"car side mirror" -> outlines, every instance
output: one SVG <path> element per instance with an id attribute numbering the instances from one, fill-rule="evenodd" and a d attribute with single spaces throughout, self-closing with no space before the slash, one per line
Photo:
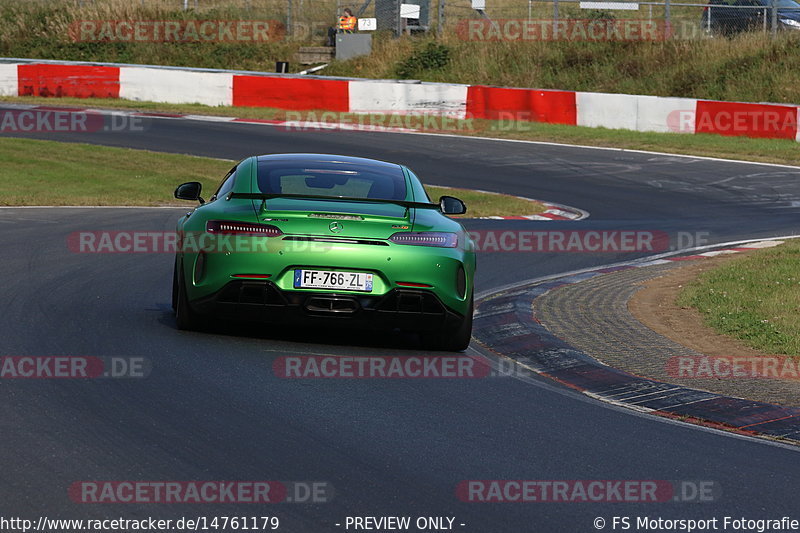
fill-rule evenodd
<path id="1" fill-rule="evenodd" d="M 450 196 L 440 196 L 439 203 L 440 209 L 443 214 L 452 215 L 458 215 L 466 213 L 467 208 L 463 201 L 457 198 Z"/>
<path id="2" fill-rule="evenodd" d="M 199 182 L 189 182 L 181 184 L 177 187 L 174 193 L 174 197 L 178 199 L 185 200 L 199 201 L 202 204 L 206 202 L 201 197 L 202 184 Z"/>

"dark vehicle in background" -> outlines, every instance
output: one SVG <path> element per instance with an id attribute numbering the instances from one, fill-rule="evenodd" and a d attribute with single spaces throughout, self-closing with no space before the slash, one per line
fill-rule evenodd
<path id="1" fill-rule="evenodd" d="M 729 36 L 748 31 L 768 31 L 771 26 L 771 16 L 772 0 L 710 0 L 708 5 L 704 9 L 701 19 L 701 26 L 703 30 L 713 35 L 720 35 Z M 777 0 L 777 20 L 779 29 L 792 30 L 800 30 L 800 4 L 793 0 Z"/>

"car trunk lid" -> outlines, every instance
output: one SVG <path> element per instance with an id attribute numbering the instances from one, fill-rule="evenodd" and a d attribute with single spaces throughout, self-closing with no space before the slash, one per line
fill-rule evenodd
<path id="1" fill-rule="evenodd" d="M 309 200 L 294 198 L 271 198 L 254 202 L 260 221 L 277 225 L 286 235 L 297 235 L 347 239 L 345 238 L 387 239 L 394 233 L 401 231 L 408 231 L 412 224 L 413 208 L 392 203 L 361 201 L 331 201 Z"/>

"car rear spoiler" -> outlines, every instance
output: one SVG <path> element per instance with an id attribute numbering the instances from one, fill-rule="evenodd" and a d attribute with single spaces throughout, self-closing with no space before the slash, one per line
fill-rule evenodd
<path id="1" fill-rule="evenodd" d="M 409 208 L 440 209 L 439 204 L 432 203 L 401 200 L 370 198 L 340 197 L 336 197 L 317 195 L 293 194 L 248 193 L 237 193 L 231 192 L 226 196 L 226 200 L 237 199 L 266 200 L 280 198 L 331 201 L 357 202 L 372 203 L 389 203 Z"/>

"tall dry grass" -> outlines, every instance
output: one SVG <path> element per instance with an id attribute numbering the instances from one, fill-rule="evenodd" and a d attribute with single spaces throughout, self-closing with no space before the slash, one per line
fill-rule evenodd
<path id="1" fill-rule="evenodd" d="M 463 41 L 450 32 L 437 41 L 449 49 L 450 62 L 446 67 L 435 70 L 419 69 L 409 77 L 430 81 L 542 88 L 764 102 L 800 104 L 800 36 L 786 32 L 772 40 L 761 35 L 745 34 L 732 39 L 717 38 L 685 41 L 643 42 L 488 42 Z M 379 42 L 370 56 L 330 66 L 328 74 L 376 77 L 396 77 L 398 63 L 417 50 L 424 49 L 433 39 L 403 39 Z"/>
<path id="2" fill-rule="evenodd" d="M 276 20 L 287 24 L 286 0 L 198 0 L 199 9 L 194 9 L 194 0 L 189 0 L 190 9 L 184 12 L 182 0 L 43 0 L 15 1 L 11 0 L 0 0 L 0 56 L 133 63 L 255 70 L 274 70 L 275 61 L 290 61 L 297 48 L 303 44 L 322 44 L 326 27 L 335 12 L 335 0 L 293 0 L 293 25 L 298 39 L 289 38 L 274 42 L 262 43 L 237 42 L 233 43 L 199 42 L 173 43 L 149 42 L 75 42 L 71 36 L 70 25 L 82 20 L 150 20 Z M 313 34 L 307 28 L 315 29 Z"/>

